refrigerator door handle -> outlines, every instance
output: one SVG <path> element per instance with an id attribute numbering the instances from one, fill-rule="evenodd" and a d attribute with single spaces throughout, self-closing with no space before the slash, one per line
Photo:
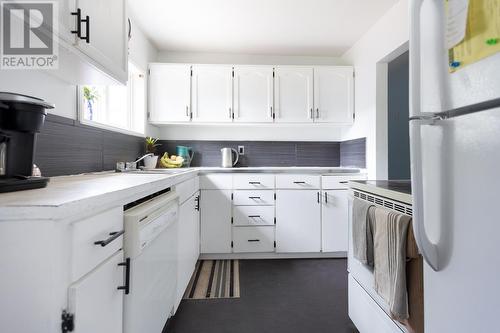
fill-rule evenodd
<path id="1" fill-rule="evenodd" d="M 431 266 L 434 271 L 440 271 L 437 245 L 433 243 L 428 237 L 425 229 L 424 220 L 424 199 L 423 182 L 422 159 L 421 130 L 421 125 L 431 125 L 435 120 L 431 118 L 419 120 L 415 119 L 410 121 L 410 141 L 411 173 L 413 222 L 413 229 L 416 242 L 419 249 L 425 261 Z"/>
<path id="2" fill-rule="evenodd" d="M 409 67 L 410 69 L 409 78 L 410 117 L 418 117 L 422 115 L 420 109 L 421 72 L 420 51 L 421 53 L 420 40 L 420 20 L 422 5 L 424 0 L 411 0 L 409 12 L 410 16 L 409 39 Z"/>

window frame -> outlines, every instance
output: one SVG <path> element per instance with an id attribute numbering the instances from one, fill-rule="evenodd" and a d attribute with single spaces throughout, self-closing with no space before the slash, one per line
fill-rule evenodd
<path id="1" fill-rule="evenodd" d="M 138 75 L 143 75 L 145 81 L 144 84 L 144 114 L 143 133 L 132 130 L 95 121 L 85 119 L 85 105 L 83 94 L 83 87 L 87 85 L 77 85 L 77 118 L 79 123 L 83 125 L 94 127 L 111 131 L 140 137 L 146 137 L 147 117 L 147 107 L 148 105 L 147 96 L 148 91 L 147 82 L 146 71 L 139 66 L 138 66 L 133 62 L 129 60 L 129 64 L 131 64 L 141 73 Z M 129 83 L 128 81 L 126 86 L 127 90 L 127 122 L 130 128 L 133 117 L 131 107 L 132 109 L 132 97 L 130 91 Z"/>

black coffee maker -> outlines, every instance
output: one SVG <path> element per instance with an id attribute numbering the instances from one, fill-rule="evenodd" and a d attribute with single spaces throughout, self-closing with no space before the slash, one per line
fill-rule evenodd
<path id="1" fill-rule="evenodd" d="M 44 122 L 46 114 L 46 109 L 51 109 L 55 106 L 37 98 L 19 94 L 0 92 L 0 192 L 7 192 L 45 187 L 50 178 L 32 176 L 33 162 L 36 136 Z"/>

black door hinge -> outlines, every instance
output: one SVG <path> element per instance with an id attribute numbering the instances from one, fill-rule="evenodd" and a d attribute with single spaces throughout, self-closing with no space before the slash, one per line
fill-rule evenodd
<path id="1" fill-rule="evenodd" d="M 234 222 L 233 217 L 231 217 L 231 224 L 235 223 Z"/>
<path id="2" fill-rule="evenodd" d="M 274 217 L 274 223 L 276 226 L 276 217 Z"/>
<path id="3" fill-rule="evenodd" d="M 274 200 L 276 200 L 276 193 L 274 193 Z"/>
<path id="4" fill-rule="evenodd" d="M 231 243 L 231 248 L 233 248 L 233 244 L 234 245 L 232 240 Z"/>
<path id="5" fill-rule="evenodd" d="M 276 241 L 274 241 L 274 248 L 276 248 Z"/>
<path id="6" fill-rule="evenodd" d="M 275 77 L 275 73 L 273 68 L 273 79 Z"/>
<path id="7" fill-rule="evenodd" d="M 231 200 L 233 200 L 234 196 L 232 192 L 231 195 Z"/>
<path id="8" fill-rule="evenodd" d="M 62 322 L 61 323 L 61 327 L 62 333 L 72 332 L 74 329 L 74 315 L 70 313 L 65 310 L 63 310 L 61 317 Z"/>

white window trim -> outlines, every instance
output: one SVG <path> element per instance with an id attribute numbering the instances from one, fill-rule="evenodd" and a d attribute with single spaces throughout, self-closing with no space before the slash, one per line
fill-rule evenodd
<path id="1" fill-rule="evenodd" d="M 77 85 L 77 119 L 81 124 L 111 131 L 135 136 L 140 137 L 146 137 L 147 117 L 147 81 L 144 88 L 145 99 L 144 104 L 144 133 L 118 127 L 102 123 L 85 119 L 84 114 L 85 111 L 84 100 L 82 93 L 82 89 L 84 85 Z M 142 76 L 146 77 L 144 70 L 140 67 L 135 65 L 135 62 L 129 61 L 131 63 L 142 72 Z M 131 121 L 131 114 L 130 109 L 128 114 L 128 120 L 129 126 Z M 131 105 L 130 101 L 131 97 L 128 93 L 128 109 Z"/>

